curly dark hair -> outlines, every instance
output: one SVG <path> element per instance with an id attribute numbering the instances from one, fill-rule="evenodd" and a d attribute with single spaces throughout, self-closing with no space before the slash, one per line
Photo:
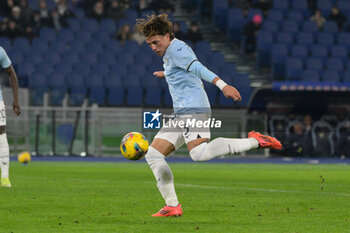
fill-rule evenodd
<path id="1" fill-rule="evenodd" d="M 158 35 L 162 35 L 163 36 L 169 33 L 171 41 L 174 37 L 172 22 L 168 19 L 168 14 L 163 14 L 155 15 L 157 14 L 153 14 L 151 15 L 146 15 L 146 19 L 142 18 L 136 19 L 135 30 L 144 36 L 147 37 Z"/>

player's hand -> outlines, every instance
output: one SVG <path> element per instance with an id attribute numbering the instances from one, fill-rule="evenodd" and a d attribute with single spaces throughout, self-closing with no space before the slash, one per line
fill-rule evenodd
<path id="1" fill-rule="evenodd" d="M 152 74 L 159 78 L 165 78 L 164 71 L 157 71 Z"/>
<path id="2" fill-rule="evenodd" d="M 19 116 L 21 112 L 18 100 L 14 100 L 13 103 L 13 110 L 14 114 L 18 116 L 18 114 Z"/>
<path id="3" fill-rule="evenodd" d="M 238 90 L 234 87 L 229 85 L 226 85 L 222 90 L 223 93 L 226 98 L 231 98 L 235 101 L 241 101 L 241 99 L 242 99 L 240 94 Z"/>

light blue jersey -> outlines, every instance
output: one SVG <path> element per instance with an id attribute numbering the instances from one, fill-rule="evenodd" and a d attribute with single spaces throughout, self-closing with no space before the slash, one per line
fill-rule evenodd
<path id="1" fill-rule="evenodd" d="M 196 75 L 192 72 L 189 72 L 190 66 L 198 60 L 192 49 L 184 42 L 175 38 L 172 40 L 163 57 L 163 63 L 165 77 L 168 84 L 173 103 L 174 113 L 210 113 L 210 104 L 206 92 L 205 92 L 201 78 Z"/>
<path id="2" fill-rule="evenodd" d="M 4 69 L 5 69 L 11 66 L 11 62 L 5 50 L 0 46 L 0 67 Z M 1 84 L 0 87 L 0 101 L 3 101 L 2 95 Z"/>

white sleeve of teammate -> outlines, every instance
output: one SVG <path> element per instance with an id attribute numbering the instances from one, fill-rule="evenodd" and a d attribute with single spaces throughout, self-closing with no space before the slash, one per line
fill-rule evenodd
<path id="1" fill-rule="evenodd" d="M 5 50 L 1 47 L 0 48 L 0 66 L 5 69 L 9 67 L 10 67 L 11 63 L 11 62 Z"/>
<path id="2" fill-rule="evenodd" d="M 212 83 L 213 79 L 214 79 L 219 76 L 217 76 L 217 75 L 208 69 L 203 64 L 196 60 L 196 61 L 193 62 L 188 69 L 188 71 L 193 73 L 197 76 L 206 81 L 210 83 Z"/>

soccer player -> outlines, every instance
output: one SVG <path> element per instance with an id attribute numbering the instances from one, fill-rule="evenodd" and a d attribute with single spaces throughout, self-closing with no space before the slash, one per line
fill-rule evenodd
<path id="1" fill-rule="evenodd" d="M 145 37 L 147 43 L 156 54 L 163 57 L 164 66 L 164 71 L 157 71 L 153 73 L 156 77 L 166 79 L 173 102 L 173 107 L 177 118 L 180 119 L 190 114 L 196 119 L 208 119 L 210 115 L 210 105 L 205 91 L 202 85 L 202 79 L 217 86 L 227 98 L 231 98 L 235 101 L 241 101 L 241 96 L 237 89 L 227 84 L 216 75 L 199 62 L 191 48 L 184 42 L 175 38 L 172 29 L 172 24 L 167 18 L 167 14 L 154 15 L 154 14 L 144 19 L 138 19 L 134 28 Z M 194 161 L 206 161 L 222 155 L 239 153 L 256 148 L 266 148 L 281 149 L 282 145 L 278 140 L 272 137 L 263 135 L 255 131 L 249 132 L 247 139 L 216 138 L 210 142 L 210 132 L 209 128 L 205 130 L 194 127 L 175 127 L 170 131 L 164 127 L 158 132 L 149 148 L 145 158 L 151 169 L 156 179 L 158 188 L 165 201 L 166 206 L 152 216 L 156 217 L 181 216 L 183 212 L 175 191 L 172 172 L 165 160 L 166 156 L 186 143 L 189 152 L 191 157 Z"/>
<path id="2" fill-rule="evenodd" d="M 0 90 L 0 154 L 1 176 L 1 187 L 12 187 L 9 179 L 9 147 L 5 130 L 6 122 L 6 115 L 4 101 L 3 101 L 1 89 Z M 18 85 L 17 76 L 12 65 L 10 60 L 7 54 L 4 49 L 0 46 L 0 65 L 6 72 L 9 76 L 10 84 L 12 89 L 13 95 L 13 110 L 16 116 L 20 115 L 20 109 L 18 97 Z"/>

